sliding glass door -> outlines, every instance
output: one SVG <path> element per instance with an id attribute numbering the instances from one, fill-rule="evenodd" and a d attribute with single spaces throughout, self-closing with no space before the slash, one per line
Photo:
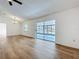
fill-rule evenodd
<path id="1" fill-rule="evenodd" d="M 51 20 L 53 21 L 49 21 L 37 23 L 37 39 L 41 39 L 51 41 L 55 41 L 55 20 Z"/>
<path id="2" fill-rule="evenodd" d="M 42 21 L 41 23 L 37 23 L 37 38 L 42 39 L 44 39 L 44 25 Z"/>

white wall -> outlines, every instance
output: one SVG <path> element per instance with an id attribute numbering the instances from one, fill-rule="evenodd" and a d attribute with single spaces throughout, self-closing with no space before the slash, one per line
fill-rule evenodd
<path id="1" fill-rule="evenodd" d="M 20 35 L 21 33 L 21 27 L 19 23 L 18 24 L 14 24 L 12 23 L 12 19 L 4 15 L 0 15 L 0 23 L 5 23 L 7 26 L 7 35 L 9 36 L 16 35 Z"/>
<path id="2" fill-rule="evenodd" d="M 21 34 L 28 36 L 35 37 L 35 35 L 36 27 L 35 27 L 37 22 L 48 20 L 52 20 L 55 19 L 56 21 L 56 43 L 63 45 L 70 46 L 70 47 L 79 48 L 79 43 L 78 45 L 79 41 L 79 7 L 75 8 L 73 8 L 69 10 L 67 10 L 57 13 L 53 14 L 50 16 L 35 20 L 30 20 L 26 21 L 28 25 L 28 27 L 29 27 L 27 32 L 22 31 L 24 32 Z"/>
<path id="3" fill-rule="evenodd" d="M 79 48 L 79 7 L 77 8 L 75 8 L 68 10 L 58 13 L 57 13 L 54 15 L 56 20 L 57 20 L 56 27 L 56 43 L 68 46 L 72 47 Z"/>
<path id="4" fill-rule="evenodd" d="M 33 37 L 34 37 L 35 33 L 35 29 L 36 31 L 35 26 L 36 28 L 34 21 L 31 21 L 27 20 L 23 22 L 25 23 L 22 24 L 22 34 L 26 36 Z M 27 31 L 24 31 L 24 24 L 27 24 L 28 28 L 27 27 Z"/>

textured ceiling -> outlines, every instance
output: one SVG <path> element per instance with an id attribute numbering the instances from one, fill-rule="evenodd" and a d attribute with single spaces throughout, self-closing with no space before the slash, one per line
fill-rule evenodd
<path id="1" fill-rule="evenodd" d="M 6 11 L 6 12 L 14 15 L 25 19 L 38 17 L 43 16 L 47 14 L 52 13 L 63 10 L 67 9 L 78 6 L 79 4 L 79 0 L 18 0 L 23 2 L 23 5 L 20 5 L 14 2 L 13 1 L 13 6 L 9 6 L 8 1 L 6 0 L 0 0 L 0 4 L 1 8 L 0 8 L 3 12 Z"/>

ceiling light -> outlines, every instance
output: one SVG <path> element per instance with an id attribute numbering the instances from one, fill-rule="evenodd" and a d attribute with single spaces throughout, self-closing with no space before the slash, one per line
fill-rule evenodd
<path id="1" fill-rule="evenodd" d="M 11 1 L 13 0 L 9 0 L 7 1 Z"/>

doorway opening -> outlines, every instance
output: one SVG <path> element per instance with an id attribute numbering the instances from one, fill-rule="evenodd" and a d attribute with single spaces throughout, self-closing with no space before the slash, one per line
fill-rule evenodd
<path id="1" fill-rule="evenodd" d="M 6 24 L 4 23 L 0 23 L 0 39 L 2 37 L 6 37 Z"/>
<path id="2" fill-rule="evenodd" d="M 54 41 L 55 43 L 55 22 L 57 21 L 53 20 L 48 21 L 42 22 L 37 23 L 37 29 L 36 38 L 39 39 L 50 41 Z"/>

